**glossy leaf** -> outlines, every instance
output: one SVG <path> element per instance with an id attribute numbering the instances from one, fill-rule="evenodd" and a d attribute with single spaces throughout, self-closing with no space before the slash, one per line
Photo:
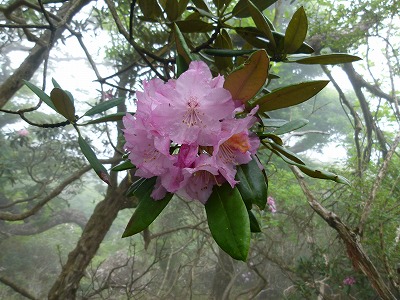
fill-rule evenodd
<path id="1" fill-rule="evenodd" d="M 296 130 L 305 126 L 310 122 L 306 119 L 295 119 L 297 120 L 290 121 L 283 125 L 279 128 L 273 131 L 274 134 L 279 135 L 283 134 Z"/>
<path id="2" fill-rule="evenodd" d="M 247 5 L 247 0 L 239 0 L 238 2 L 233 9 L 232 12 L 233 15 L 238 18 L 243 18 L 250 17 L 251 15 L 250 11 Z M 276 2 L 278 1 L 276 0 L 252 0 L 253 5 L 258 8 L 258 10 L 262 11 L 264 10 Z"/>
<path id="3" fill-rule="evenodd" d="M 179 16 L 179 5 L 178 0 L 168 0 L 165 6 L 165 10 L 167 15 L 168 20 L 172 22 L 176 20 Z"/>
<path id="4" fill-rule="evenodd" d="M 225 29 L 222 29 L 220 33 L 217 37 L 214 43 L 214 47 L 222 49 L 226 49 L 230 50 L 234 47 L 233 46 L 231 39 L 229 35 Z M 233 68 L 233 62 L 231 57 L 223 57 L 217 56 L 213 58 L 217 67 L 219 71 L 220 71 Z"/>
<path id="5" fill-rule="evenodd" d="M 174 31 L 175 39 L 177 50 L 177 54 L 181 56 L 187 64 L 188 66 L 192 60 L 194 60 L 190 50 L 187 45 L 184 37 L 178 26 L 175 23 L 174 25 Z"/>
<path id="6" fill-rule="evenodd" d="M 216 56 L 229 57 L 233 57 L 246 55 L 254 53 L 257 50 L 239 50 L 219 49 L 215 49 L 209 48 L 211 49 L 207 49 L 203 50 L 203 52 L 209 55 Z"/>
<path id="7" fill-rule="evenodd" d="M 122 118 L 127 114 L 124 112 L 120 112 L 118 113 L 112 114 L 92 120 L 83 124 L 84 125 L 93 124 L 97 124 L 107 122 L 118 121 L 122 120 Z M 132 112 L 131 114 L 133 114 Z"/>
<path id="8" fill-rule="evenodd" d="M 257 133 L 258 136 L 263 139 L 267 138 L 272 140 L 273 141 L 277 144 L 282 146 L 283 144 L 283 143 L 282 139 L 278 136 L 270 132 L 261 132 Z"/>
<path id="9" fill-rule="evenodd" d="M 321 55 L 309 57 L 301 59 L 295 60 L 296 63 L 303 64 L 313 64 L 328 65 L 332 65 L 346 63 L 357 61 L 362 59 L 361 58 L 356 56 L 346 54 L 334 53 L 332 54 Z"/>
<path id="10" fill-rule="evenodd" d="M 61 88 L 61 87 L 58 83 L 54 78 L 52 78 L 52 82 L 54 87 L 57 88 Z"/>
<path id="11" fill-rule="evenodd" d="M 111 108 L 119 105 L 124 102 L 124 98 L 118 98 L 111 100 L 102 102 L 96 105 L 87 111 L 84 115 L 85 116 L 91 116 L 95 114 L 101 113 Z"/>
<path id="12" fill-rule="evenodd" d="M 299 157 L 294 153 L 287 149 L 281 145 L 276 143 L 269 143 L 269 144 L 273 149 L 274 150 L 278 152 L 282 155 L 294 162 L 300 165 L 305 165 L 305 164 L 300 157 Z"/>
<path id="13" fill-rule="evenodd" d="M 285 33 L 284 42 L 284 50 L 283 48 L 284 53 L 289 54 L 295 53 L 301 46 L 305 40 L 308 29 L 308 23 L 306 14 L 303 7 L 300 7 L 294 14 L 292 18 L 289 23 Z"/>
<path id="14" fill-rule="evenodd" d="M 272 151 L 280 157 L 287 163 L 291 165 L 297 166 L 303 173 L 313 178 L 324 179 L 334 181 L 338 183 L 349 185 L 350 185 L 350 183 L 345 177 L 335 174 L 331 172 L 315 169 L 305 165 L 297 163 L 276 150 L 272 149 L 271 151 Z"/>
<path id="15" fill-rule="evenodd" d="M 245 103 L 256 95 L 258 91 L 262 88 L 266 81 L 268 75 L 269 61 L 267 54 L 264 50 L 258 50 L 250 56 L 250 58 L 246 62 L 243 67 L 235 71 L 228 75 L 226 79 L 224 84 L 224 88 L 231 92 L 233 100 L 239 100 Z"/>
<path id="16" fill-rule="evenodd" d="M 100 162 L 88 143 L 84 140 L 82 136 L 78 136 L 78 142 L 81 150 L 84 155 L 96 173 L 100 178 L 101 179 L 109 185 L 110 185 L 109 177 L 108 173 L 106 169 Z"/>
<path id="17" fill-rule="evenodd" d="M 288 123 L 289 121 L 282 119 L 276 119 L 266 118 L 262 118 L 262 122 L 265 128 L 266 127 L 280 127 Z"/>
<path id="18" fill-rule="evenodd" d="M 70 96 L 67 92 L 59 88 L 55 88 L 50 92 L 50 97 L 57 111 L 67 119 L 72 122 L 75 121 L 75 108 L 73 102 L 73 101 Z"/>
<path id="19" fill-rule="evenodd" d="M 206 17 L 213 20 L 218 19 L 218 18 L 211 13 L 210 12 L 208 8 L 207 9 L 196 7 L 189 7 L 186 9 L 191 10 L 192 10 L 196 12 L 201 16 Z"/>
<path id="20" fill-rule="evenodd" d="M 178 54 L 177 53 L 176 60 L 176 65 L 177 69 L 176 74 L 177 72 L 177 77 L 178 77 L 189 68 L 189 65 L 183 57 L 182 55 Z"/>
<path id="21" fill-rule="evenodd" d="M 261 229 L 257 219 L 254 215 L 252 211 L 250 210 L 248 210 L 249 219 L 250 223 L 250 231 L 254 233 L 258 233 L 261 232 Z"/>
<path id="22" fill-rule="evenodd" d="M 265 34 L 260 30 L 254 27 L 236 27 L 235 30 L 239 35 L 249 43 L 255 47 L 264 49 L 274 58 L 272 59 L 277 61 L 275 57 L 279 57 L 279 54 L 283 54 L 276 50 L 272 45 Z M 285 36 L 281 33 L 272 31 L 274 39 L 276 43 L 278 49 L 283 49 L 283 45 Z M 306 43 L 304 41 L 301 46 L 293 54 L 298 54 L 302 53 L 306 54 L 310 54 L 314 52 L 314 49 Z"/>
<path id="23" fill-rule="evenodd" d="M 212 193 L 205 206 L 209 228 L 214 239 L 221 248 L 234 259 L 245 261 L 247 257 L 250 244 L 250 222 L 246 207 L 236 186 L 233 190 L 227 182 L 221 186 L 215 186 Z"/>
<path id="24" fill-rule="evenodd" d="M 186 33 L 201 32 L 208 32 L 213 30 L 214 28 L 213 24 L 200 20 L 183 20 L 181 21 L 177 21 L 175 22 L 178 26 L 181 31 L 182 32 Z"/>
<path id="25" fill-rule="evenodd" d="M 169 193 L 161 200 L 155 200 L 151 198 L 151 194 L 153 190 L 156 180 L 156 176 L 142 181 L 138 184 L 133 192 L 133 196 L 137 197 L 139 199 L 139 203 L 134 212 L 130 220 L 127 225 L 122 237 L 126 237 L 131 236 L 140 232 L 147 228 L 159 215 L 164 209 L 172 198 L 173 194 Z"/>
<path id="26" fill-rule="evenodd" d="M 134 193 L 138 188 L 141 185 L 146 181 L 150 184 L 149 178 L 139 178 L 131 184 L 131 185 L 127 190 L 125 194 L 128 197 L 132 197 Z M 155 181 L 152 183 L 152 187 L 154 187 Z M 155 179 L 155 178 L 156 177 L 152 178 Z"/>
<path id="27" fill-rule="evenodd" d="M 251 14 L 251 16 L 257 28 L 265 34 L 271 44 L 271 48 L 276 48 L 276 44 L 270 27 L 265 17 L 255 5 L 249 0 L 247 2 L 248 8 Z"/>
<path id="28" fill-rule="evenodd" d="M 162 10 L 159 5 L 157 1 L 158 0 L 139 0 L 138 4 L 145 18 L 154 19 L 156 19 L 162 15 Z"/>
<path id="29" fill-rule="evenodd" d="M 136 168 L 135 167 L 130 160 L 126 160 L 115 166 L 110 170 L 115 172 L 127 170 L 132 169 Z"/>
<path id="30" fill-rule="evenodd" d="M 188 4 L 190 0 L 179 0 L 178 5 L 178 17 L 179 17 L 184 13 L 187 8 Z"/>
<path id="31" fill-rule="evenodd" d="M 265 207 L 267 199 L 268 185 L 267 180 L 259 166 L 253 158 L 248 164 L 244 164 L 237 167 L 237 173 L 236 177 L 239 182 L 237 186 L 238 189 L 248 210 L 252 208 L 251 204 L 256 204 L 262 211 Z"/>
<path id="32" fill-rule="evenodd" d="M 203 0 L 192 0 L 193 4 L 197 7 L 196 8 L 203 10 L 207 12 L 210 12 L 210 8 L 208 6 L 207 2 Z"/>
<path id="33" fill-rule="evenodd" d="M 318 81 L 304 82 L 288 86 L 278 89 L 274 90 L 270 93 L 265 95 L 258 99 L 253 103 L 253 106 L 259 105 L 259 109 L 258 112 L 272 111 L 273 110 L 284 108 L 299 104 L 309 99 L 314 96 L 322 90 L 329 82 L 325 80 Z"/>
<path id="34" fill-rule="evenodd" d="M 40 88 L 29 82 L 24 80 L 24 84 L 30 89 L 45 103 L 54 110 L 57 111 L 50 97 L 42 90 Z"/>

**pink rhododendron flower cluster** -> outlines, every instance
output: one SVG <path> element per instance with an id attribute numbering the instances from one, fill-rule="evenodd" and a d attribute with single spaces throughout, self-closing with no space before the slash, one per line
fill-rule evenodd
<path id="1" fill-rule="evenodd" d="M 129 114 L 123 118 L 125 128 L 124 133 L 126 141 L 125 148 L 130 151 L 129 158 L 137 168 L 135 175 L 146 178 L 157 176 L 157 181 L 151 196 L 157 200 L 163 198 L 167 192 L 175 193 L 189 200 L 198 200 L 205 203 L 209 197 L 215 184 L 221 184 L 227 180 L 232 187 L 237 183 L 235 179 L 237 165 L 248 163 L 259 146 L 259 139 L 248 130 L 256 120 L 254 116 L 256 108 L 244 118 L 235 118 L 235 114 L 243 108 L 236 105 L 229 91 L 223 88 L 224 78 L 220 76 L 213 78 L 208 66 L 204 62 L 195 61 L 190 64 L 189 69 L 176 80 L 172 79 L 165 83 L 158 79 L 154 79 L 148 82 L 144 82 L 144 92 L 137 92 L 137 113 L 133 116 Z"/>
<path id="2" fill-rule="evenodd" d="M 350 276 L 351 277 L 347 277 L 343 280 L 343 284 L 346 285 L 351 286 L 355 284 L 356 283 L 356 279 L 354 277 Z"/>
<path id="3" fill-rule="evenodd" d="M 275 199 L 273 197 L 269 196 L 267 199 L 267 203 L 269 207 L 269 209 L 272 213 L 276 213 L 277 209 L 276 208 Z"/>

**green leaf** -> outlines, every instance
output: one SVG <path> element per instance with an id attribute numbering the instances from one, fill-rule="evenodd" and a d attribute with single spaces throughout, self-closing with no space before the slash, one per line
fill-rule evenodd
<path id="1" fill-rule="evenodd" d="M 247 0 L 239 0 L 239 1 L 235 6 L 232 11 L 232 13 L 235 17 L 239 18 L 243 18 L 250 17 L 251 15 L 250 11 L 247 4 Z M 258 10 L 262 11 L 276 2 L 278 1 L 276 0 L 252 0 L 253 5 L 258 8 Z"/>
<path id="2" fill-rule="evenodd" d="M 193 4 L 199 9 L 203 10 L 207 12 L 210 12 L 210 8 L 208 6 L 207 2 L 206 2 L 202 0 L 192 0 Z"/>
<path id="3" fill-rule="evenodd" d="M 186 20 L 176 21 L 175 24 L 177 24 L 180 30 L 185 33 L 202 32 L 208 32 L 213 30 L 214 28 L 213 24 L 205 22 L 206 21 L 199 20 L 193 19 L 195 20 Z"/>
<path id="4" fill-rule="evenodd" d="M 254 53 L 257 50 L 240 50 L 220 49 L 215 49 L 209 48 L 211 49 L 204 49 L 203 52 L 209 55 L 216 56 L 229 57 L 233 57 L 246 55 Z"/>
<path id="5" fill-rule="evenodd" d="M 233 46 L 231 39 L 229 35 L 225 29 L 222 29 L 220 34 L 217 37 L 214 43 L 214 47 L 219 48 L 232 50 Z M 233 62 L 231 57 L 224 57 L 216 56 L 218 57 L 214 57 L 215 64 L 217 67 L 219 71 L 225 70 L 227 69 L 231 70 L 233 67 Z"/>
<path id="6" fill-rule="evenodd" d="M 128 113 L 122 112 L 117 112 L 119 113 L 112 114 L 98 118 L 99 119 L 92 120 L 83 124 L 80 125 L 83 125 L 96 124 L 101 123 L 115 121 L 119 121 Z M 135 113 L 130 113 L 133 114 Z"/>
<path id="7" fill-rule="evenodd" d="M 162 11 L 157 1 L 158 0 L 139 0 L 138 4 L 145 18 L 153 19 L 157 19 L 158 18 L 162 15 Z"/>
<path id="8" fill-rule="evenodd" d="M 237 173 L 236 177 L 239 182 L 237 187 L 248 210 L 252 208 L 252 204 L 257 205 L 262 211 L 265 207 L 267 199 L 268 185 L 267 179 L 266 177 L 255 160 L 253 159 L 247 164 L 237 166 Z"/>
<path id="9" fill-rule="evenodd" d="M 85 116 L 91 116 L 95 114 L 101 113 L 111 108 L 119 105 L 124 102 L 124 98 L 118 98 L 111 100 L 102 102 L 96 105 L 87 111 L 84 115 Z"/>
<path id="10" fill-rule="evenodd" d="M 289 54 L 294 53 L 299 49 L 305 40 L 308 29 L 308 23 L 306 14 L 303 7 L 300 7 L 294 14 L 292 18 L 289 23 L 285 33 L 284 44 L 284 48 L 283 50 L 285 54 Z"/>
<path id="11" fill-rule="evenodd" d="M 279 145 L 283 145 L 283 142 L 281 138 L 276 135 L 271 133 L 271 132 L 260 132 L 256 134 L 262 139 L 266 139 L 265 138 L 271 139 L 274 142 Z"/>
<path id="12" fill-rule="evenodd" d="M 52 80 L 52 81 L 54 88 L 60 88 L 61 90 L 61 87 L 58 83 L 53 77 Z"/>
<path id="13" fill-rule="evenodd" d="M 114 172 L 122 171 L 135 168 L 135 167 L 131 162 L 130 160 L 125 160 L 127 161 L 124 161 L 117 165 L 112 168 L 111 171 L 116 171 Z"/>
<path id="14" fill-rule="evenodd" d="M 91 148 L 89 144 L 85 141 L 81 135 L 79 135 L 78 140 L 78 142 L 82 152 L 96 173 L 100 178 L 102 180 L 108 184 L 109 186 L 110 184 L 109 177 L 108 173 L 106 169 L 100 162 L 94 152 Z"/>
<path id="15" fill-rule="evenodd" d="M 259 109 L 258 112 L 272 111 L 273 110 L 284 108 L 299 104 L 309 99 L 314 96 L 322 90 L 330 81 L 324 80 L 320 80 L 318 81 L 304 82 L 288 86 L 278 89 L 274 90 L 270 93 L 263 96 L 255 101 L 252 106 L 259 105 Z"/>
<path id="16" fill-rule="evenodd" d="M 59 88 L 55 88 L 50 92 L 50 97 L 57 111 L 67 119 L 72 122 L 76 121 L 75 120 L 75 106 L 74 108 L 73 100 L 70 95 L 65 91 Z"/>
<path id="17" fill-rule="evenodd" d="M 55 111 L 57 112 L 57 110 L 54 105 L 50 97 L 43 91 L 38 87 L 31 83 L 25 80 L 24 79 L 24 84 L 30 89 L 45 103 Z"/>
<path id="18" fill-rule="evenodd" d="M 331 180 L 342 184 L 350 185 L 350 183 L 345 177 L 338 175 L 335 174 L 331 172 L 315 169 L 305 165 L 305 164 L 298 163 L 294 161 L 287 156 L 276 150 L 274 146 L 275 149 L 269 149 L 273 152 L 280 157 L 287 163 L 291 165 L 297 166 L 303 173 L 313 178 L 323 179 L 327 180 Z"/>
<path id="19" fill-rule="evenodd" d="M 303 127 L 305 126 L 310 122 L 306 119 L 296 119 L 285 124 L 279 128 L 273 131 L 274 134 L 279 135 L 287 133 Z"/>
<path id="20" fill-rule="evenodd" d="M 259 50 L 254 52 L 245 63 L 243 67 L 235 71 L 228 75 L 224 83 L 224 88 L 230 91 L 231 95 L 234 100 L 239 100 L 245 103 L 256 95 L 260 89 L 264 86 L 268 75 L 269 63 L 269 59 L 266 52 L 263 50 Z"/>
<path id="21" fill-rule="evenodd" d="M 148 227 L 158 216 L 167 205 L 172 198 L 173 194 L 169 193 L 161 200 L 155 200 L 151 198 L 151 194 L 153 190 L 156 181 L 156 177 L 145 179 L 146 180 L 141 180 L 140 184 L 136 184 L 136 188 L 133 192 L 133 195 L 139 199 L 139 203 L 134 212 L 130 220 L 127 225 L 122 237 L 126 237 L 131 236 L 142 231 Z"/>
<path id="22" fill-rule="evenodd" d="M 125 194 L 128 197 L 132 197 L 134 193 L 138 188 L 141 185 L 146 181 L 150 182 L 148 178 L 140 178 L 133 182 L 132 184 L 127 190 Z M 152 187 L 154 187 L 155 182 L 154 181 Z"/>
<path id="23" fill-rule="evenodd" d="M 191 64 L 189 63 L 194 60 L 194 56 L 192 55 L 190 50 L 186 43 L 185 39 L 176 23 L 174 23 L 174 33 L 176 46 L 177 50 L 177 54 L 181 56 L 187 64 L 187 65 Z"/>
<path id="24" fill-rule="evenodd" d="M 295 164 L 303 173 L 313 178 L 323 179 L 335 181 L 335 182 L 343 184 L 350 185 L 350 183 L 345 177 L 335 174 L 331 172 L 320 170 L 309 167 L 305 165 L 299 165 Z"/>
<path id="25" fill-rule="evenodd" d="M 254 27 L 235 27 L 235 31 L 244 39 L 253 46 L 258 48 L 265 49 L 272 58 L 272 60 L 276 61 L 280 61 L 278 58 L 283 55 L 283 53 L 279 53 L 278 49 L 283 49 L 283 45 L 285 36 L 281 33 L 272 31 L 274 39 L 277 45 L 277 49 L 275 49 L 269 41 L 267 36 L 260 30 Z M 304 41 L 301 46 L 293 53 L 298 54 L 302 53 L 306 54 L 310 54 L 314 52 L 314 49 L 306 43 Z"/>
<path id="26" fill-rule="evenodd" d="M 207 18 L 215 20 L 219 18 L 215 16 L 211 13 L 210 12 L 208 8 L 193 7 L 189 7 L 186 9 L 191 10 L 192 10 L 198 13 L 200 16 L 207 17 Z"/>
<path id="27" fill-rule="evenodd" d="M 166 10 L 168 20 L 172 22 L 176 20 L 179 16 L 179 5 L 178 0 L 168 0 L 166 5 L 165 8 L 165 12 Z"/>
<path id="28" fill-rule="evenodd" d="M 182 15 L 186 10 L 189 2 L 191 0 L 179 0 L 178 9 L 178 17 Z"/>
<path id="29" fill-rule="evenodd" d="M 332 65 L 346 63 L 357 61 L 362 59 L 361 58 L 356 56 L 346 54 L 334 53 L 335 54 L 330 54 L 314 56 L 300 59 L 293 61 L 300 64 L 313 64 L 328 65 Z"/>
<path id="30" fill-rule="evenodd" d="M 281 145 L 276 143 L 269 143 L 269 144 L 274 150 L 278 152 L 282 155 L 286 157 L 292 161 L 300 165 L 305 165 L 305 164 L 300 157 L 299 157 L 294 153 L 290 151 Z"/>
<path id="31" fill-rule="evenodd" d="M 262 232 L 259 224 L 258 221 L 254 215 L 252 211 L 248 210 L 249 219 L 250 223 L 250 228 L 251 232 L 256 233 Z"/>
<path id="32" fill-rule="evenodd" d="M 244 261 L 246 260 L 248 254 L 250 243 L 250 222 L 246 207 L 236 186 L 233 190 L 227 182 L 221 186 L 215 186 L 212 193 L 205 206 L 209 228 L 214 239 L 221 248 L 223 250 L 233 258 Z"/>
<path id="33" fill-rule="evenodd" d="M 278 119 L 262 118 L 262 123 L 264 127 L 280 127 L 288 123 L 289 121 L 282 119 Z"/>
<path id="34" fill-rule="evenodd" d="M 182 55 L 178 54 L 177 55 L 176 59 L 177 73 L 177 77 L 178 77 L 187 70 L 188 70 L 189 66 L 189 65 L 183 57 Z"/>
<path id="35" fill-rule="evenodd" d="M 251 16 L 256 26 L 259 30 L 263 32 L 270 42 L 271 43 L 271 47 L 275 49 L 277 47 L 270 27 L 265 17 L 260 11 L 252 2 L 248 0 L 247 2 L 248 8 L 251 14 Z"/>

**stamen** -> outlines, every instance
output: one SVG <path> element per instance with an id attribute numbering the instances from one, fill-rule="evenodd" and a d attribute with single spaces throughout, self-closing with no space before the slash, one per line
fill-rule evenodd
<path id="1" fill-rule="evenodd" d="M 199 102 L 197 98 L 192 96 L 190 96 L 187 103 L 187 111 L 183 117 L 182 123 L 184 123 L 189 127 L 195 126 L 196 125 L 200 125 L 202 122 L 201 116 L 205 114 L 200 111 L 199 110 Z"/>

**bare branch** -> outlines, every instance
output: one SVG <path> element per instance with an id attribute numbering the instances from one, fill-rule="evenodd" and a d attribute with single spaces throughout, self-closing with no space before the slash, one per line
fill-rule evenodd
<path id="1" fill-rule="evenodd" d="M 343 241 L 345 243 L 348 255 L 354 267 L 362 271 L 369 280 L 372 286 L 381 298 L 385 300 L 395 300 L 396 298 L 389 289 L 384 281 L 381 277 L 376 268 L 364 250 L 360 242 L 359 236 L 346 225 L 342 221 L 336 214 L 328 210 L 317 201 L 305 182 L 304 177 L 298 168 L 294 166 L 290 166 L 299 183 L 306 197 L 311 208 L 330 226 L 337 231 L 340 237 Z"/>
<path id="2" fill-rule="evenodd" d="M 16 284 L 12 281 L 9 279 L 5 277 L 0 275 L 0 282 L 8 286 L 18 293 L 29 299 L 34 300 L 38 299 L 29 292 L 27 291 L 23 288 Z"/>

